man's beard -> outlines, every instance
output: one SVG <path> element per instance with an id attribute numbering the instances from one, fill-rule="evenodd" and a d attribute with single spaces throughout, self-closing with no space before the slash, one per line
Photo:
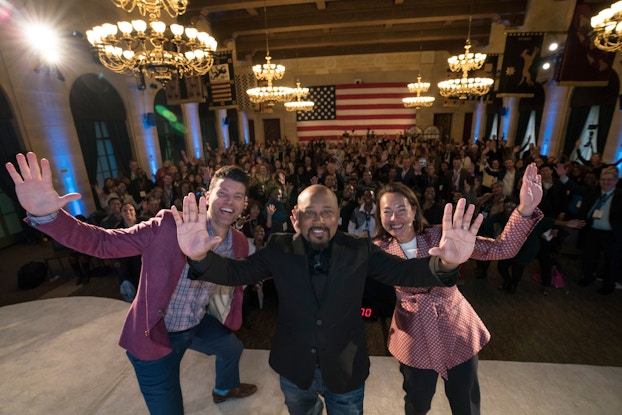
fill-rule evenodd
<path id="1" fill-rule="evenodd" d="M 326 227 L 314 227 L 310 228 L 307 234 L 307 240 L 310 244 L 313 250 L 321 251 L 327 248 L 331 239 L 330 229 Z M 326 234 L 325 241 L 321 242 L 313 242 L 312 235 L 312 231 L 315 229 L 322 229 Z"/>

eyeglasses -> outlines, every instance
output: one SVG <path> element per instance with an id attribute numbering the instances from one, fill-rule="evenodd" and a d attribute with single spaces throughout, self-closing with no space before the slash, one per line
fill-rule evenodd
<path id="1" fill-rule="evenodd" d="M 310 210 L 305 210 L 307 211 L 301 212 L 302 214 L 305 218 L 314 219 L 318 217 L 318 214 L 321 218 L 325 219 L 333 218 L 334 214 L 335 213 L 331 210 L 323 210 L 318 213 L 314 211 Z"/>

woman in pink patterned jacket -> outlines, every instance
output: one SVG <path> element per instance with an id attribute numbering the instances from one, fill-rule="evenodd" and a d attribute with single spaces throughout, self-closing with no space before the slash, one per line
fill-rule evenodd
<path id="1" fill-rule="evenodd" d="M 400 369 L 404 378 L 403 387 L 405 391 L 405 414 L 410 415 L 427 413 L 430 409 L 439 373 L 445 381 L 445 391 L 453 414 L 467 415 L 480 414 L 480 393 L 477 375 L 478 353 L 490 339 L 490 334 L 467 300 L 463 297 L 457 287 L 427 288 L 395 287 L 397 300 L 390 331 L 388 349 L 400 361 Z M 376 243 L 385 251 L 404 258 L 427 257 L 429 249 L 438 245 L 441 237 L 441 225 L 429 226 L 425 220 L 416 197 L 410 188 L 398 183 L 386 186 L 379 192 L 376 222 L 381 224 L 376 233 Z M 495 239 L 478 237 L 471 258 L 479 260 L 495 260 L 511 258 L 517 254 L 526 238 L 543 216 L 537 207 L 542 197 L 541 179 L 534 164 L 526 168 L 520 193 L 520 204 L 512 214 L 502 234 Z"/>

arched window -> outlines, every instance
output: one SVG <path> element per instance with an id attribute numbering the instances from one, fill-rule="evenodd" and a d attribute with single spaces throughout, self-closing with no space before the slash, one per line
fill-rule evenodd
<path id="1" fill-rule="evenodd" d="M 108 177 L 117 177 L 130 174 L 127 171 L 130 159 L 134 159 L 126 122 L 126 113 L 124 104 L 119 95 L 111 84 L 103 77 L 93 74 L 85 74 L 78 78 L 72 86 L 70 93 L 70 105 L 79 140 L 82 153 L 89 180 L 92 184 L 104 185 L 104 179 Z"/>

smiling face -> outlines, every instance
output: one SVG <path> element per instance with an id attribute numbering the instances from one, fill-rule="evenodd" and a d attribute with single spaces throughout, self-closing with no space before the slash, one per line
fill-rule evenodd
<path id="1" fill-rule="evenodd" d="M 239 216 L 244 208 L 246 189 L 244 184 L 228 178 L 218 179 L 211 184 L 208 199 L 208 218 L 214 227 L 218 227 L 222 230 L 230 226 Z"/>
<path id="2" fill-rule="evenodd" d="M 321 250 L 327 247 L 330 241 L 334 236 L 338 228 L 339 211 L 335 194 L 329 189 L 321 185 L 313 185 L 306 188 L 298 197 L 298 224 L 302 237 L 308 241 L 315 250 Z"/>
<path id="3" fill-rule="evenodd" d="M 411 241 L 415 236 L 415 231 L 413 225 L 415 215 L 415 211 L 405 196 L 396 192 L 382 194 L 380 199 L 379 206 L 382 227 L 393 237 L 397 239 L 399 243 L 405 243 Z"/>

